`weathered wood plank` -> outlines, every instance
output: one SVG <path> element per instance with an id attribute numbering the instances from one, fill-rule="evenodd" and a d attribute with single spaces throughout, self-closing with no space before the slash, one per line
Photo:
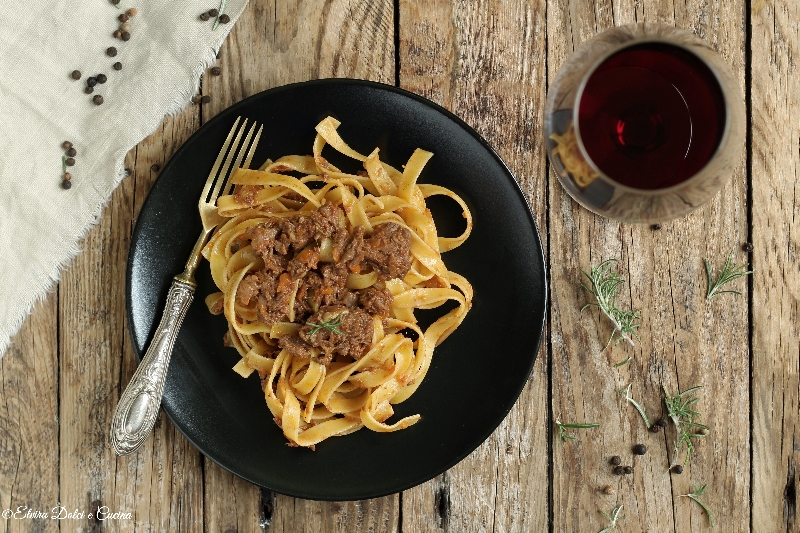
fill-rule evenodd
<path id="1" fill-rule="evenodd" d="M 753 450 L 752 481 L 753 531 L 800 533 L 798 489 L 800 485 L 800 322 L 800 274 L 798 256 L 800 245 L 800 201 L 800 85 L 797 62 L 800 57 L 800 6 L 795 1 L 752 1 L 751 11 L 752 29 L 752 182 L 753 296 L 752 381 L 753 415 L 752 442 Z"/>
<path id="2" fill-rule="evenodd" d="M 290 83 L 328 77 L 353 77 L 389 83 L 394 82 L 394 8 L 391 0 L 336 0 L 332 1 L 310 0 L 251 0 L 223 46 L 218 62 L 223 72 L 220 76 L 205 75 L 201 92 L 211 97 L 211 103 L 203 105 L 202 116 L 204 121 L 236 102 L 260 91 Z M 306 501 L 277 495 L 268 531 L 309 532 L 359 531 L 396 532 L 399 511 L 397 495 L 368 501 L 335 503 Z M 259 488 L 223 470 L 209 460 L 205 460 L 205 529 L 209 532 L 223 531 L 258 532 L 265 513 L 264 506 L 272 502 L 265 501 Z"/>
<path id="3" fill-rule="evenodd" d="M 202 477 L 198 454 L 161 414 L 153 435 L 137 453 L 129 457 L 117 458 L 108 444 L 108 430 L 119 395 L 135 370 L 136 364 L 125 322 L 125 267 L 134 217 L 157 173 L 155 165 L 161 165 L 197 126 L 197 111 L 192 108 L 175 119 L 168 119 L 127 158 L 133 176 L 126 178 L 114 193 L 98 225 L 91 230 L 83 243 L 84 251 L 64 273 L 60 287 L 59 316 L 60 329 L 60 453 L 61 503 L 67 510 L 88 513 L 101 504 L 110 510 L 133 514 L 132 520 L 107 521 L 103 527 L 113 531 L 145 531 L 153 527 L 163 530 L 188 530 L 197 523 L 198 530 L 202 521 Z M 88 518 L 66 521 L 65 527 L 95 531 L 101 526 Z"/>
<path id="4" fill-rule="evenodd" d="M 553 442 L 553 530 L 593 531 L 608 525 L 597 509 L 608 511 L 623 503 L 625 519 L 621 526 L 630 531 L 696 531 L 708 523 L 699 507 L 680 495 L 691 491 L 690 484 L 709 483 L 706 499 L 724 531 L 749 531 L 748 299 L 729 295 L 707 303 L 703 257 L 711 258 L 716 265 L 732 249 L 739 250 L 747 235 L 747 188 L 743 159 L 727 186 L 712 202 L 685 218 L 666 223 L 659 232 L 644 226 L 622 224 L 593 215 L 572 201 L 551 173 L 550 202 L 550 255 L 552 290 L 552 414 L 565 422 L 600 422 L 602 428 L 576 431 L 580 439 L 566 444 Z M 744 87 L 744 3 L 595 1 L 553 0 L 548 1 L 548 69 L 550 80 L 579 44 L 613 25 L 632 22 L 659 22 L 685 28 L 708 40 L 729 61 Z M 653 419 L 663 412 L 661 384 L 672 389 L 704 384 L 699 409 L 713 428 L 710 436 L 699 444 L 691 466 L 680 476 L 667 474 L 668 453 L 674 433 L 649 434 L 638 415 L 616 390 L 628 384 Z M 630 283 L 621 292 L 619 304 L 643 309 L 642 343 L 635 348 L 623 345 L 602 352 L 611 330 L 607 321 L 596 312 L 579 312 L 589 298 L 581 286 L 581 271 L 608 258 L 620 259 L 619 268 Z M 635 469 L 633 476 L 614 477 L 607 459 L 616 454 Z M 646 443 L 650 452 L 634 460 L 630 447 L 635 443 Z M 632 363 L 616 369 L 612 364 L 632 356 Z M 608 484 L 616 491 L 610 496 L 600 492 Z M 740 251 L 735 258 L 741 263 L 745 258 Z"/>
<path id="5" fill-rule="evenodd" d="M 59 493 L 58 414 L 58 380 L 57 325 L 58 291 L 54 289 L 43 302 L 37 304 L 0 362 L 0 510 L 10 509 L 24 513 L 27 509 L 49 512 L 57 502 Z M 16 519 L 0 520 L 0 532 L 33 531 L 45 532 L 59 531 L 58 522 L 46 519 Z"/>
<path id="6" fill-rule="evenodd" d="M 545 1 L 490 1 L 473 3 L 400 0 L 400 85 L 448 108 L 478 130 L 500 154 L 515 174 L 530 203 L 546 245 L 546 187 L 545 156 L 541 136 L 541 114 L 545 93 Z M 505 421 L 491 437 L 465 460 L 442 476 L 403 494 L 403 531 L 546 531 L 548 522 L 547 451 L 547 372 L 548 344 L 545 339 L 532 376 L 517 403 Z"/>

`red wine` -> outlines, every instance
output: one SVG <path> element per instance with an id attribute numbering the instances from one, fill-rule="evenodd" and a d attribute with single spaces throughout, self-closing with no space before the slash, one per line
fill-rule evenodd
<path id="1" fill-rule="evenodd" d="M 601 171 L 616 182 L 638 189 L 659 189 L 679 184 L 696 174 L 710 160 L 719 144 L 725 124 L 725 110 L 723 94 L 717 79 L 708 67 L 695 55 L 677 46 L 661 43 L 645 43 L 622 50 L 605 60 L 589 77 L 580 99 L 578 116 L 580 136 L 588 155 Z"/>

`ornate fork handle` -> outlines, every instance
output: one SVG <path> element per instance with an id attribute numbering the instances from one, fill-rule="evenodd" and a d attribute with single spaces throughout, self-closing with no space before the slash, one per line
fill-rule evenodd
<path id="1" fill-rule="evenodd" d="M 161 402 L 169 363 L 176 338 L 185 315 L 193 299 L 196 285 L 176 278 L 170 287 L 164 312 L 149 348 L 122 395 L 117 406 L 112 422 L 111 439 L 115 452 L 119 455 L 127 455 L 136 451 L 148 437 L 154 426 Z"/>

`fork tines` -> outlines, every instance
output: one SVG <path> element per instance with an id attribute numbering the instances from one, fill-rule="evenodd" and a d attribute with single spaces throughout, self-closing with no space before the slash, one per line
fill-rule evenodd
<path id="1" fill-rule="evenodd" d="M 264 126 L 258 127 L 257 123 L 253 123 L 247 132 L 242 143 L 242 137 L 245 133 L 248 120 L 237 117 L 212 168 L 200 198 L 200 204 L 215 205 L 220 193 L 229 194 L 233 191 L 233 185 L 228 186 L 230 175 L 238 168 L 249 168 L 253 156 Z"/>

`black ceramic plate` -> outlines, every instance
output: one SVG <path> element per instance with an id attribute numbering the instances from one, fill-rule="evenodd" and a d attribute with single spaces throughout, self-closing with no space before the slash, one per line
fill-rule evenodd
<path id="1" fill-rule="evenodd" d="M 221 346 L 226 324 L 222 316 L 210 316 L 202 300 L 216 290 L 205 261 L 197 272 L 198 288 L 195 300 L 187 314 L 173 351 L 162 406 L 175 425 L 200 451 L 226 469 L 258 485 L 295 497 L 328 500 L 366 499 L 400 491 L 430 479 L 456 464 L 482 443 L 503 420 L 520 394 L 535 360 L 542 333 L 546 302 L 546 280 L 541 242 L 526 200 L 506 165 L 473 129 L 444 109 L 416 95 L 386 85 L 354 80 L 321 80 L 276 88 L 256 95 L 229 108 L 201 127 L 172 157 L 153 186 L 139 216 L 132 239 L 127 274 L 127 305 L 133 345 L 140 358 L 159 320 L 172 277 L 181 271 L 201 227 L 196 203 L 216 155 L 237 115 L 266 125 L 253 164 L 288 154 L 310 154 L 315 125 L 328 114 L 341 120 L 340 136 L 362 154 L 380 146 L 381 159 L 400 169 L 417 146 L 435 153 L 420 177 L 420 182 L 440 184 L 453 190 L 468 202 L 474 218 L 474 231 L 464 245 L 443 255 L 448 268 L 465 276 L 475 288 L 473 307 L 462 324 L 434 353 L 432 365 L 422 385 L 410 399 L 397 406 L 394 419 L 420 412 L 422 421 L 403 431 L 382 434 L 363 429 L 351 435 L 322 442 L 315 451 L 287 446 L 266 405 L 256 374 L 245 380 L 230 369 L 240 359 L 235 350 Z M 429 203 L 441 236 L 456 236 L 466 224 L 456 204 L 449 199 L 431 198 Z M 430 323 L 442 309 L 421 314 L 421 320 Z"/>

